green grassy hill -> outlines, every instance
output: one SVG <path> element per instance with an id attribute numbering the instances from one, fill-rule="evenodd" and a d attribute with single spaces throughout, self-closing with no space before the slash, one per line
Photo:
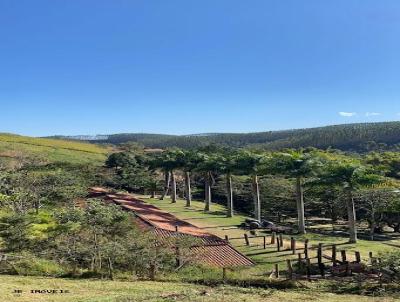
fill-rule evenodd
<path id="1" fill-rule="evenodd" d="M 389 149 L 398 149 L 400 141 L 400 121 L 393 122 L 345 124 L 303 129 L 297 129 L 277 131 L 271 131 L 251 133 L 214 133 L 191 135 L 176 135 L 133 133 L 116 134 L 99 136 L 92 142 L 118 144 L 129 142 L 136 142 L 150 148 L 164 148 L 171 147 L 190 148 L 199 147 L 210 144 L 217 144 L 235 147 L 256 146 L 271 150 L 286 148 L 315 147 L 325 149 L 330 147 L 347 151 L 363 151 Z M 85 138 L 84 136 L 68 137 L 59 136 L 54 138 L 66 139 L 66 138 L 80 140 Z"/>
<path id="2" fill-rule="evenodd" d="M 89 163 L 103 163 L 107 154 L 110 150 L 106 148 L 99 146 L 82 142 L 62 140 L 37 138 L 8 134 L 0 133 L 0 159 L 7 162 L 21 160 L 25 158 L 37 158 L 47 162 Z"/>

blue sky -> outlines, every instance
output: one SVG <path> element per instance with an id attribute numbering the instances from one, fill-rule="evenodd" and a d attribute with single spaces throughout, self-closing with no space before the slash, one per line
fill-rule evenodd
<path id="1" fill-rule="evenodd" d="M 0 0 L 0 132 L 9 132 L 36 136 L 58 134 L 87 134 L 129 132 L 141 132 L 181 134 L 213 132 L 245 132 L 308 127 L 343 123 L 400 120 L 400 0 L 337 0 L 331 1 L 309 0 L 201 0 L 132 0 L 122 1 Z"/>

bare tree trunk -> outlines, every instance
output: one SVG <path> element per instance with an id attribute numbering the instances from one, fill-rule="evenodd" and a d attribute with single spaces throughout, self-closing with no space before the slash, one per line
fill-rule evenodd
<path id="1" fill-rule="evenodd" d="M 185 174 L 185 186 L 186 190 L 185 194 L 186 200 L 186 206 L 189 207 L 191 206 L 192 197 L 191 194 L 191 185 L 190 172 L 186 171 Z"/>
<path id="2" fill-rule="evenodd" d="M 253 192 L 254 208 L 255 218 L 257 221 L 261 221 L 261 213 L 260 194 L 259 187 L 258 176 L 257 175 L 253 175 L 253 182 L 252 184 Z"/>
<path id="3" fill-rule="evenodd" d="M 211 203 L 212 199 L 211 190 L 211 179 L 210 172 L 207 172 L 205 178 L 205 211 L 210 211 Z"/>
<path id="4" fill-rule="evenodd" d="M 175 176 L 174 171 L 171 171 L 171 179 L 172 191 L 171 193 L 172 203 L 176 203 L 177 201 L 177 197 L 176 184 L 176 180 Z"/>
<path id="5" fill-rule="evenodd" d="M 226 191 L 227 197 L 227 217 L 233 217 L 233 194 L 232 181 L 232 177 L 231 173 L 228 173 L 226 176 L 226 187 L 227 193 Z"/>
<path id="6" fill-rule="evenodd" d="M 304 195 L 303 190 L 301 177 L 297 177 L 296 180 L 296 200 L 298 215 L 298 225 L 299 233 L 302 234 L 306 234 L 305 223 L 305 218 L 304 199 Z"/>
<path id="7" fill-rule="evenodd" d="M 356 243 L 357 241 L 357 234 L 356 219 L 356 215 L 353 195 L 350 189 L 348 189 L 347 192 L 346 204 L 348 216 L 349 240 L 350 238 L 349 242 L 352 243 Z"/>
<path id="8" fill-rule="evenodd" d="M 160 198 L 160 200 L 164 200 L 164 199 L 168 194 L 170 183 L 170 173 L 169 171 L 165 171 L 165 178 L 164 189 L 163 193 Z"/>

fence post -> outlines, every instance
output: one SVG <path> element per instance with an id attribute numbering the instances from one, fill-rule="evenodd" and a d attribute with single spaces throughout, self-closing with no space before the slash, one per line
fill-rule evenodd
<path id="1" fill-rule="evenodd" d="M 281 233 L 280 232 L 279 237 L 280 247 L 283 247 L 283 237 Z"/>
<path id="2" fill-rule="evenodd" d="M 302 254 L 300 253 L 298 253 L 298 265 L 300 271 L 302 267 Z"/>
<path id="3" fill-rule="evenodd" d="M 337 248 L 335 244 L 333 245 L 332 246 L 332 262 L 334 267 L 337 266 Z"/>
<path id="4" fill-rule="evenodd" d="M 264 236 L 263 239 L 263 246 L 265 250 L 266 248 L 266 236 Z"/>
<path id="5" fill-rule="evenodd" d="M 318 262 L 319 267 L 322 263 L 322 243 L 319 243 L 318 246 L 317 254 Z"/>
<path id="6" fill-rule="evenodd" d="M 246 245 L 249 246 L 250 244 L 249 239 L 247 234 L 244 234 L 244 237 Z"/>
<path id="7" fill-rule="evenodd" d="M 292 254 L 295 255 L 296 253 L 296 239 L 293 237 L 291 237 L 291 246 Z"/>
<path id="8" fill-rule="evenodd" d="M 341 250 L 341 258 L 343 263 L 346 263 L 347 261 L 346 251 L 345 250 Z"/>
<path id="9" fill-rule="evenodd" d="M 275 244 L 276 233 L 274 232 L 272 232 L 271 240 L 271 244 Z"/>
<path id="10" fill-rule="evenodd" d="M 370 265 L 373 265 L 374 263 L 373 253 L 371 252 L 369 252 L 369 259 Z"/>
<path id="11" fill-rule="evenodd" d="M 310 240 L 306 239 L 304 245 L 304 251 L 305 257 L 307 260 L 308 256 L 308 245 L 309 241 Z"/>
<path id="12" fill-rule="evenodd" d="M 277 262 L 275 265 L 275 277 L 278 278 L 279 278 L 279 265 Z"/>
<path id="13" fill-rule="evenodd" d="M 288 274 L 289 279 L 293 279 L 293 271 L 291 261 L 292 260 L 288 259 L 285 261 L 287 262 Z"/>
<path id="14" fill-rule="evenodd" d="M 310 282 L 311 278 L 311 262 L 309 258 L 307 258 L 306 261 L 306 268 L 307 278 Z"/>
<path id="15" fill-rule="evenodd" d="M 355 251 L 355 254 L 356 262 L 359 263 L 361 262 L 361 256 L 359 251 Z"/>
<path id="16" fill-rule="evenodd" d="M 228 235 L 225 235 L 225 238 L 226 242 L 229 242 L 229 238 Z"/>
<path id="17" fill-rule="evenodd" d="M 279 237 L 276 238 L 277 251 L 280 252 L 281 249 L 280 248 L 281 246 Z"/>

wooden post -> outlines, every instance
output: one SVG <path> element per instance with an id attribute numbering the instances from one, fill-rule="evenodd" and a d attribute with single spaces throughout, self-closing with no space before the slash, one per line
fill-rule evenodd
<path id="1" fill-rule="evenodd" d="M 225 238 L 226 242 L 229 242 L 229 238 L 228 235 L 225 235 Z"/>
<path id="2" fill-rule="evenodd" d="M 302 267 L 302 254 L 300 253 L 298 253 L 298 267 L 300 271 Z"/>
<path id="3" fill-rule="evenodd" d="M 292 260 L 288 259 L 285 261 L 287 262 L 288 274 L 289 279 L 293 279 L 293 271 L 291 261 Z"/>
<path id="4" fill-rule="evenodd" d="M 309 241 L 310 240 L 306 239 L 304 245 L 304 251 L 305 257 L 307 260 L 308 256 L 308 245 Z"/>
<path id="5" fill-rule="evenodd" d="M 265 250 L 266 248 L 266 236 L 264 236 L 263 239 L 263 246 Z"/>
<path id="6" fill-rule="evenodd" d="M 178 225 L 175 225 L 175 231 L 178 232 Z"/>
<path id="7" fill-rule="evenodd" d="M 307 258 L 306 261 L 306 268 L 307 278 L 310 282 L 311 278 L 311 262 L 309 258 Z"/>
<path id="8" fill-rule="evenodd" d="M 271 240 L 271 244 L 275 244 L 276 233 L 274 232 L 272 232 Z"/>
<path id="9" fill-rule="evenodd" d="M 280 248 L 281 246 L 279 237 L 276 238 L 277 251 L 280 252 L 281 249 Z"/>
<path id="10" fill-rule="evenodd" d="M 355 251 L 355 254 L 356 262 L 359 263 L 361 262 L 361 256 L 359 251 Z"/>
<path id="11" fill-rule="evenodd" d="M 318 261 L 318 265 L 321 266 L 322 262 L 322 243 L 319 243 L 318 246 L 317 255 Z"/>
<path id="12" fill-rule="evenodd" d="M 332 262 L 334 267 L 337 266 L 337 248 L 335 244 L 333 245 L 332 246 Z"/>
<path id="13" fill-rule="evenodd" d="M 245 242 L 248 247 L 250 244 L 249 239 L 247 234 L 244 234 Z"/>
<path id="14" fill-rule="evenodd" d="M 223 272 L 222 276 L 224 282 L 226 279 L 226 269 L 227 268 L 223 267 L 223 271 L 222 274 Z"/>
<path id="15" fill-rule="evenodd" d="M 291 237 L 291 246 L 292 254 L 295 255 L 296 253 L 296 239 L 293 237 Z"/>
<path id="16" fill-rule="evenodd" d="M 279 265 L 277 262 L 275 265 L 275 269 L 274 274 L 275 272 L 275 278 L 279 278 Z"/>
<path id="17" fill-rule="evenodd" d="M 346 263 L 347 261 L 346 251 L 345 250 L 341 250 L 341 258 L 343 263 Z"/>
<path id="18" fill-rule="evenodd" d="M 283 237 L 281 233 L 280 232 L 279 237 L 280 247 L 283 247 Z"/>
<path id="19" fill-rule="evenodd" d="M 369 252 L 369 261 L 370 265 L 373 265 L 374 263 L 373 253 L 371 252 Z"/>

